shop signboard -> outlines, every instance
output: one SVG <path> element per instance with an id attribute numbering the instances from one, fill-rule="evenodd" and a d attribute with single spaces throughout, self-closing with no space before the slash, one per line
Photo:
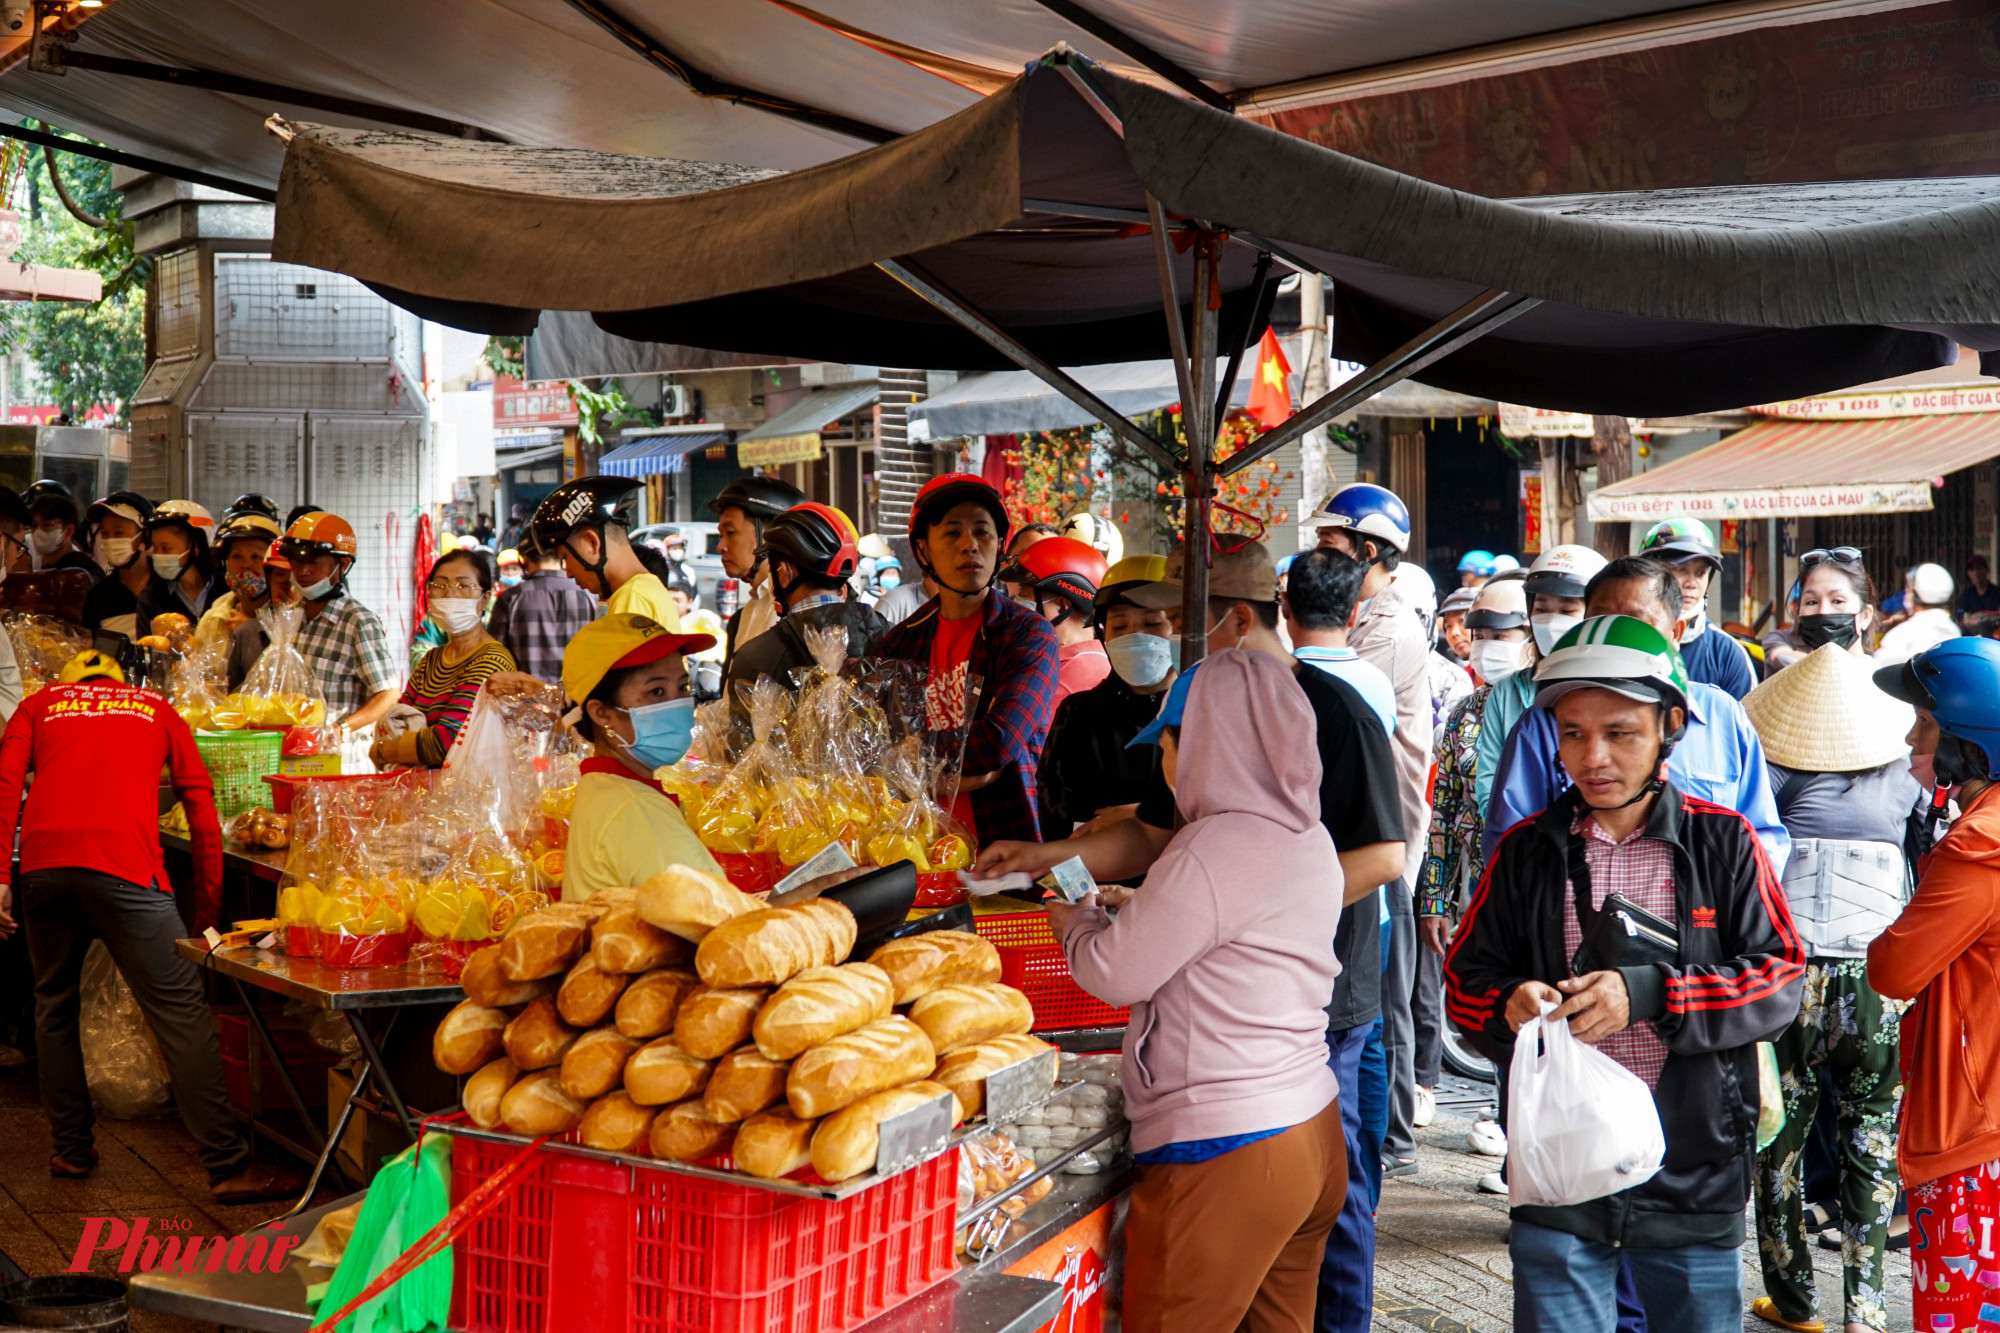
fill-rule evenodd
<path id="1" fill-rule="evenodd" d="M 564 381 L 523 381 L 496 373 L 493 391 L 493 427 L 497 434 L 516 433 L 530 428 L 556 426 L 576 426 L 579 422 L 579 416 Z"/>
<path id="2" fill-rule="evenodd" d="M 1841 393 L 1752 406 L 1746 410 L 1761 416 L 1804 421 L 1846 421 L 1958 415 L 2000 412 L 2000 383 L 1905 387 L 1862 392 Z"/>
<path id="3" fill-rule="evenodd" d="M 1520 500 L 1523 514 L 1523 535 L 1521 547 L 1523 553 L 1530 556 L 1540 554 L 1543 549 L 1543 509 L 1542 478 L 1539 473 L 1523 471 L 1520 478 L 1521 484 Z"/>
<path id="4" fill-rule="evenodd" d="M 1101 1333 L 1105 1326 L 1105 1304 L 1110 1293 L 1106 1290 L 1114 1211 L 1121 1201 L 1116 1198 L 1083 1217 L 1006 1270 L 1007 1274 L 1055 1282 L 1062 1286 L 1063 1303 L 1057 1316 L 1035 1333 Z"/>
<path id="5" fill-rule="evenodd" d="M 1511 439 L 1570 437 L 1591 438 L 1594 432 L 1593 418 L 1587 414 L 1563 412 L 1506 403 L 1499 403 L 1501 433 Z"/>
<path id="6" fill-rule="evenodd" d="M 1588 513 L 1592 522 L 1626 521 L 1653 522 L 1678 515 L 1708 520 L 1759 520 L 1777 517 L 1927 512 L 1933 508 L 1931 482 L 1921 481 L 1879 482 L 1724 491 L 1618 494 L 1599 490 L 1589 496 Z"/>

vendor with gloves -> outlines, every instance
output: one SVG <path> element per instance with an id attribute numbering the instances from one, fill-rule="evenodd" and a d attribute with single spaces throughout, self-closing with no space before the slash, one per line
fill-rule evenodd
<path id="1" fill-rule="evenodd" d="M 516 670 L 512 655 L 487 629 L 484 623 L 496 576 L 488 555 L 474 548 L 461 548 L 437 561 L 425 586 L 429 619 L 446 637 L 446 642 L 424 653 L 397 702 L 421 715 L 421 725 L 380 737 L 371 745 L 370 758 L 377 766 L 441 768 L 459 730 L 468 717 L 483 683 L 492 675 Z"/>
<path id="2" fill-rule="evenodd" d="M 127 685 L 115 661 L 86 650 L 17 710 L 0 739 L 0 845 L 12 846 L 20 832 L 20 878 L 13 886 L 0 877 L 0 933 L 25 925 L 35 979 L 40 1091 L 55 1137 L 50 1173 L 59 1178 L 86 1177 L 98 1161 L 79 1030 L 81 971 L 91 940 L 102 939 L 158 1040 L 168 1068 L 180 1118 L 194 1138 L 218 1202 L 237 1203 L 295 1195 L 299 1184 L 255 1163 L 227 1098 L 213 1019 L 197 969 L 173 950 L 184 930 L 158 844 L 157 788 L 164 767 L 188 816 L 196 878 L 195 930 L 219 924 L 223 851 L 210 778 L 187 725 L 160 694 Z M 22 791 L 31 774 L 35 782 L 23 805 Z"/>
<path id="3" fill-rule="evenodd" d="M 684 655 L 714 646 L 711 635 L 676 633 L 643 616 L 612 612 L 586 626 L 571 639 L 563 656 L 562 686 L 576 708 L 569 716 L 572 727 L 595 746 L 595 755 L 583 762 L 571 819 L 563 886 L 564 901 L 583 901 L 610 889 L 637 886 L 669 865 L 680 864 L 722 878 L 723 870 L 688 825 L 675 799 L 666 793 L 653 774 L 680 761 L 691 745 L 695 703 L 689 688 Z"/>

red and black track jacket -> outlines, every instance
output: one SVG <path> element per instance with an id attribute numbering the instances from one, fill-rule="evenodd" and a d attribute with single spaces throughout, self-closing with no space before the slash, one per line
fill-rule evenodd
<path id="1" fill-rule="evenodd" d="M 1651 1019 L 1669 1054 L 1654 1095 L 1667 1143 L 1663 1169 L 1644 1185 L 1577 1206 L 1517 1209 L 1522 1219 L 1606 1244 L 1653 1248 L 1739 1243 L 1754 1168 L 1759 1089 L 1755 1043 L 1773 1039 L 1798 1016 L 1805 958 L 1780 886 L 1749 823 L 1735 811 L 1682 795 L 1669 784 L 1656 803 L 1643 835 L 1672 846 L 1680 955 L 1676 964 L 1621 969 L 1628 987 L 1632 1020 Z M 1506 1072 L 1515 1044 L 1504 1014 L 1513 989 L 1526 980 L 1555 984 L 1571 975 L 1564 943 L 1564 910 L 1571 897 L 1566 866 L 1569 834 L 1581 797 L 1572 787 L 1546 811 L 1509 829 L 1490 862 L 1445 963 L 1448 1017 Z"/>

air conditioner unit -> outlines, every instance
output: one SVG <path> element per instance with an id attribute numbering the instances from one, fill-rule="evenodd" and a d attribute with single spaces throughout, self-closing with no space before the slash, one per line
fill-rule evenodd
<path id="1" fill-rule="evenodd" d="M 673 418 L 694 416 L 696 412 L 696 390 L 691 386 L 680 384 L 667 384 L 662 386 L 661 408 L 663 417 Z"/>

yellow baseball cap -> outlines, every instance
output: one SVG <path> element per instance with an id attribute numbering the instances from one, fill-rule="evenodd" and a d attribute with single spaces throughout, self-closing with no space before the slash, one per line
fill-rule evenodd
<path id="1" fill-rule="evenodd" d="M 94 649 L 81 652 L 64 665 L 59 674 L 58 681 L 63 684 L 81 683 L 92 679 L 109 679 L 126 684 L 126 678 L 122 669 L 114 659 Z"/>
<path id="2" fill-rule="evenodd" d="M 644 615 L 617 613 L 602 616 L 576 633 L 565 648 L 562 665 L 562 685 L 566 696 L 580 706 L 612 670 L 648 664 L 672 653 L 701 652 L 715 646 L 715 636 L 704 633 L 674 633 Z"/>

